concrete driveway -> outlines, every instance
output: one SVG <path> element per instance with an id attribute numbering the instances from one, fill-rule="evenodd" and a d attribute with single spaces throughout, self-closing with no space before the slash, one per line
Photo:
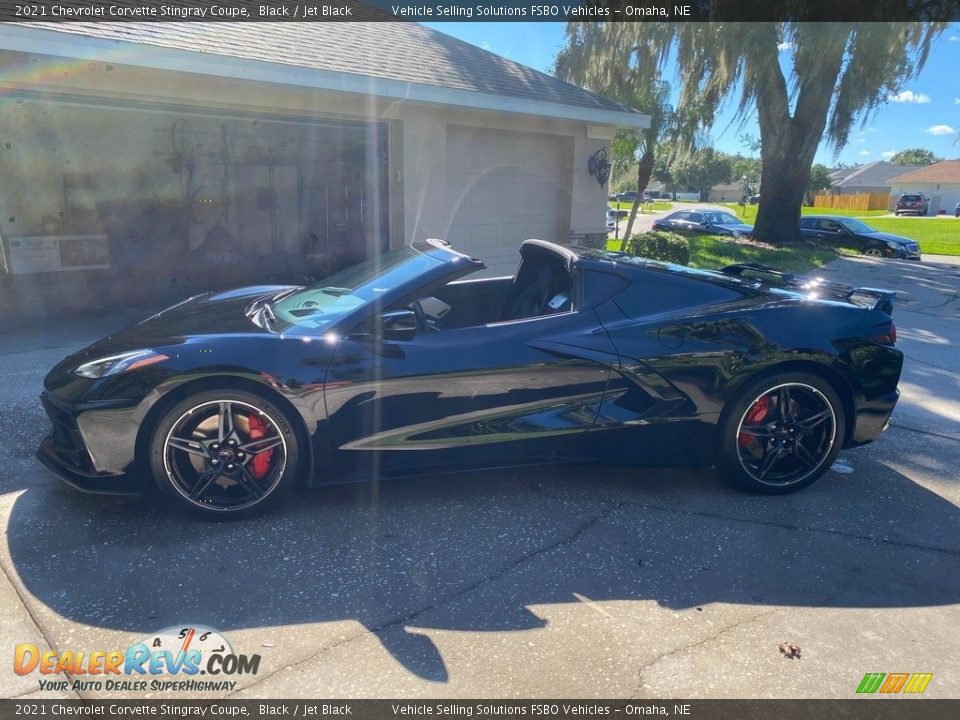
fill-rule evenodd
<path id="1" fill-rule="evenodd" d="M 865 672 L 933 672 L 926 697 L 960 697 L 960 478 L 960 299 L 960 266 L 843 259 L 824 269 L 825 276 L 902 292 L 895 315 L 901 346 L 909 357 L 893 427 L 874 445 L 844 453 L 834 470 L 806 492 L 776 499 L 734 493 L 712 472 L 575 467 L 493 472 L 314 490 L 300 501 L 254 521 L 207 524 L 180 519 L 149 501 L 82 496 L 60 485 L 31 455 L 48 426 L 36 399 L 45 370 L 70 350 L 126 321 L 121 317 L 53 322 L 41 329 L 0 335 L 0 516 L 5 530 L 0 552 L 0 696 L 76 696 L 75 692 L 39 690 L 38 674 L 14 675 L 11 649 L 18 643 L 85 652 L 123 648 L 162 628 L 199 623 L 221 629 L 238 652 L 262 655 L 259 674 L 238 678 L 236 697 L 852 697 Z M 801 647 L 800 659 L 787 659 L 777 648 L 786 641 Z M 81 696 L 111 698 L 146 694 L 87 690 Z"/>

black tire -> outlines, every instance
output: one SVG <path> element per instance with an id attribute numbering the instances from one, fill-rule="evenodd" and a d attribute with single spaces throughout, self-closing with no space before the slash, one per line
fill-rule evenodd
<path id="1" fill-rule="evenodd" d="M 869 247 L 863 250 L 863 255 L 868 257 L 877 258 L 884 258 L 884 252 L 879 248 L 873 247 Z"/>
<path id="2" fill-rule="evenodd" d="M 191 396 L 169 409 L 154 428 L 149 449 L 149 462 L 154 480 L 165 496 L 181 510 L 208 518 L 238 518 L 261 512 L 279 501 L 294 485 L 299 463 L 299 452 L 297 435 L 289 418 L 277 405 L 253 393 L 237 390 L 224 389 L 204 391 Z"/>
<path id="3" fill-rule="evenodd" d="M 844 443 L 845 419 L 843 403 L 831 385 L 816 374 L 802 372 L 785 372 L 759 379 L 742 388 L 728 404 L 722 414 L 719 429 L 718 465 L 732 484 L 751 492 L 766 494 L 786 494 L 811 485 L 830 468 Z M 786 388 L 785 413 L 781 413 L 781 402 Z"/>

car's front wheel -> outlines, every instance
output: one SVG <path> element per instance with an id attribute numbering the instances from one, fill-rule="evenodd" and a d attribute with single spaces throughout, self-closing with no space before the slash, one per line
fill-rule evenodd
<path id="1" fill-rule="evenodd" d="M 843 444 L 845 423 L 843 405 L 835 390 L 820 377 L 807 373 L 783 373 L 754 382 L 740 392 L 725 410 L 721 421 L 719 463 L 733 484 L 750 491 L 767 494 L 782 494 L 798 490 L 813 483 L 830 467 Z"/>
<path id="2" fill-rule="evenodd" d="M 296 434 L 289 420 L 278 406 L 255 394 L 236 390 L 214 390 L 199 393 L 184 400 L 168 410 L 154 429 L 150 449 L 150 464 L 155 481 L 167 497 L 184 510 L 210 517 L 234 517 L 260 511 L 281 497 L 293 483 L 298 466 L 298 446 Z"/>
<path id="3" fill-rule="evenodd" d="M 881 249 L 876 247 L 869 247 L 863 250 L 863 255 L 874 258 L 883 258 L 884 255 Z"/>

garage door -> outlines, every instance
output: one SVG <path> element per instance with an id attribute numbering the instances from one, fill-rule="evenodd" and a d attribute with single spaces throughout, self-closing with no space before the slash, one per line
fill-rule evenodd
<path id="1" fill-rule="evenodd" d="M 488 267 L 487 275 L 513 274 L 519 261 L 518 249 L 523 240 L 533 238 L 557 241 L 560 201 L 561 155 L 559 139 L 551 136 L 450 126 L 447 135 L 447 182 L 446 203 L 451 215 L 451 223 L 447 238 L 456 249 L 484 260 Z"/>

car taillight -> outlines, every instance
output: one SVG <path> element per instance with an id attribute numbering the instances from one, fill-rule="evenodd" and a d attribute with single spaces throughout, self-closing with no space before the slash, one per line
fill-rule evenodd
<path id="1" fill-rule="evenodd" d="M 897 339 L 896 325 L 892 322 L 875 326 L 872 333 L 866 337 L 867 339 L 878 344 L 889 346 L 895 346 Z"/>

